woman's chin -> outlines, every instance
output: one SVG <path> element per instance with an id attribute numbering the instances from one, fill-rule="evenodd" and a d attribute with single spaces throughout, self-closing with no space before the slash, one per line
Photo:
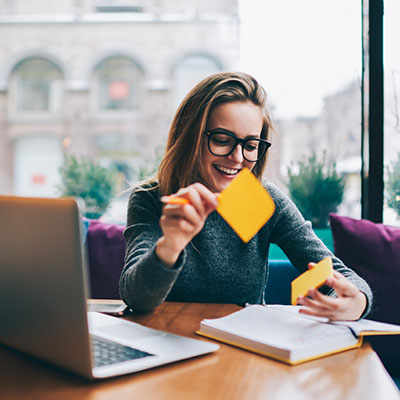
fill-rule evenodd
<path id="1" fill-rule="evenodd" d="M 206 180 L 204 179 L 200 181 L 212 191 L 218 193 L 222 191 L 228 187 L 235 177 L 236 176 L 231 176 L 225 175 L 218 171 L 213 171 L 212 176 L 212 178 Z"/>
<path id="2" fill-rule="evenodd" d="M 227 188 L 229 186 L 233 179 L 224 179 L 218 178 L 220 179 L 216 180 L 214 185 L 217 192 L 220 192 Z"/>

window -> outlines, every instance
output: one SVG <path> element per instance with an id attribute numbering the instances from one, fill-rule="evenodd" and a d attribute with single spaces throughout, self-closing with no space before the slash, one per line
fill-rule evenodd
<path id="1" fill-rule="evenodd" d="M 240 41 L 241 53 L 241 70 L 251 73 L 261 82 L 267 93 L 269 105 L 277 133 L 273 137 L 265 176 L 290 195 L 288 169 L 297 174 L 300 170 L 300 162 L 308 162 L 314 153 L 319 162 L 336 166 L 336 171 L 343 177 L 345 184 L 343 198 L 337 209 L 324 208 L 328 202 L 320 198 L 321 209 L 310 207 L 311 202 L 303 200 L 313 192 L 319 197 L 321 190 L 313 189 L 303 180 L 302 187 L 307 188 L 304 193 L 293 193 L 292 197 L 307 220 L 313 221 L 313 228 L 329 248 L 333 249 L 333 240 L 327 224 L 329 211 L 356 218 L 361 217 L 361 11 L 361 1 L 335 0 L 309 0 L 305 1 L 287 0 L 272 2 L 257 2 L 257 9 L 251 1 L 240 0 L 241 27 Z M 268 256 L 272 259 L 286 258 L 283 252 L 273 245 Z M 327 189 L 325 196 L 338 191 Z M 336 195 L 335 202 L 340 200 Z"/>
<path id="2" fill-rule="evenodd" d="M 345 177 L 346 187 L 343 201 L 337 212 L 343 215 L 370 218 L 370 213 L 363 214 L 360 206 L 362 153 L 361 131 L 370 129 L 368 115 L 361 120 L 362 91 L 361 12 L 364 4 L 385 3 L 384 26 L 385 73 L 384 126 L 385 169 L 396 160 L 399 152 L 400 66 L 396 40 L 399 36 L 398 23 L 400 16 L 398 0 L 301 0 L 262 1 L 232 0 L 211 3 L 188 0 L 184 2 L 146 2 L 138 0 L 96 0 L 82 10 L 82 18 L 76 18 L 71 10 L 69 24 L 57 23 L 51 0 L 43 0 L 40 19 L 30 15 L 31 7 L 19 2 L 23 19 L 16 19 L 12 6 L 1 22 L 3 33 L 0 43 L 5 65 L 13 65 L 15 51 L 31 54 L 13 68 L 10 75 L 2 74 L 0 85 L 7 107 L 2 108 L 3 127 L 0 131 L 0 147 L 6 149 L 0 157 L 0 189 L 9 193 L 21 185 L 14 181 L 17 175 L 12 146 L 25 148 L 33 137 L 69 138 L 70 144 L 67 150 L 73 153 L 92 156 L 137 167 L 150 155 L 155 144 L 164 141 L 177 106 L 190 89 L 207 75 L 224 69 L 245 71 L 255 76 L 266 89 L 278 135 L 274 137 L 267 167 L 267 177 L 287 191 L 287 166 L 309 156 L 313 150 L 320 159 L 326 150 L 326 158 L 336 163 L 337 171 Z M 386 193 L 384 218 L 387 223 L 397 224 L 399 220 L 393 209 L 388 206 Z M 363 152 L 364 162 L 371 166 L 369 158 L 376 148 L 367 144 Z M 34 180 L 36 189 L 43 187 L 43 172 L 38 172 Z M 146 68 L 129 54 L 138 54 L 146 63 Z M 32 47 L 46 50 L 47 58 L 41 50 L 32 57 Z M 63 52 L 63 64 L 56 61 L 58 50 Z M 372 19 L 367 6 L 364 21 Z M 30 188 L 32 178 L 23 181 Z M 385 191 L 388 187 L 387 171 L 385 177 Z M 369 179 L 373 166 L 364 177 Z M 384 189 L 379 186 L 377 192 L 382 195 Z M 29 154 L 18 149 L 16 154 Z M 93 15 L 96 10 L 104 14 Z"/>
<path id="3" fill-rule="evenodd" d="M 12 109 L 19 113 L 40 113 L 47 112 L 54 113 L 59 112 L 62 108 L 64 87 L 63 86 L 63 75 L 59 68 L 49 61 L 42 58 L 30 58 L 19 63 L 14 70 L 12 76 L 13 105 Z"/>
<path id="4" fill-rule="evenodd" d="M 130 59 L 122 57 L 110 58 L 102 62 L 95 70 L 95 75 L 97 91 L 96 90 L 98 109 L 102 111 L 107 110 L 131 110 L 139 108 L 140 100 L 142 92 L 143 73 L 139 67 Z"/>
<path id="5" fill-rule="evenodd" d="M 62 145 L 59 139 L 51 137 L 38 135 L 34 137 L 28 137 L 17 139 L 14 143 L 14 194 L 22 196 L 37 196 L 42 197 L 58 195 L 57 185 L 61 182 L 58 172 L 58 168 L 62 165 L 63 157 Z"/>
<path id="6" fill-rule="evenodd" d="M 400 4 L 398 0 L 385 0 L 384 5 L 384 69 L 385 73 L 384 80 L 384 140 L 385 190 L 385 202 L 383 218 L 383 223 L 394 225 L 400 225 L 400 57 L 398 40 L 400 37 L 400 28 L 398 22 L 400 18 Z"/>
<path id="7" fill-rule="evenodd" d="M 287 191 L 288 167 L 310 157 L 313 152 L 320 161 L 325 154 L 326 163 L 335 163 L 337 171 L 344 176 L 346 186 L 343 200 L 337 212 L 341 214 L 357 218 L 361 217 L 361 156 L 361 2 L 344 0 L 309 1 L 287 0 L 272 2 L 258 2 L 256 10 L 253 2 L 242 0 L 240 4 L 241 12 L 241 69 L 255 75 L 266 89 L 278 135 L 274 137 L 267 166 L 266 176 Z"/>

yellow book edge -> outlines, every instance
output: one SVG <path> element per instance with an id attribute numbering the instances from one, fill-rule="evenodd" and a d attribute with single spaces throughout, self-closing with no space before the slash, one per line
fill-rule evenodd
<path id="1" fill-rule="evenodd" d="M 234 346 L 242 349 L 274 359 L 293 366 L 314 360 L 326 357 L 331 355 L 340 353 L 361 347 L 363 340 L 363 335 L 360 334 L 358 337 L 358 341 L 353 345 L 348 346 L 328 352 L 319 354 L 315 356 L 309 357 L 295 361 L 291 361 L 285 358 L 281 357 L 262 351 L 228 340 L 219 338 L 212 335 L 206 334 L 200 331 L 195 331 L 198 335 Z M 384 332 L 379 334 L 385 334 Z"/>
<path id="2" fill-rule="evenodd" d="M 391 332 L 385 331 L 380 331 L 382 332 L 376 331 L 363 331 L 358 334 L 359 337 L 366 336 L 370 336 L 387 335 L 400 335 L 400 331 L 389 331 Z"/>

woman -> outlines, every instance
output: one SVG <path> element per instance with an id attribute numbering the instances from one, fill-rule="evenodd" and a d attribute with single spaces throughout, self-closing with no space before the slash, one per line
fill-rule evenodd
<path id="1" fill-rule="evenodd" d="M 165 156 L 159 167 L 158 180 L 134 189 L 129 200 L 127 228 L 125 232 L 126 246 L 126 259 L 120 282 L 121 297 L 134 310 L 149 311 L 166 300 L 175 301 L 243 304 L 264 302 L 264 291 L 268 275 L 268 253 L 270 243 L 277 243 L 296 267 L 303 272 L 325 257 L 333 257 L 334 276 L 326 281 L 325 291 L 310 290 L 308 296 L 299 298 L 298 303 L 305 306 L 302 313 L 326 317 L 334 320 L 355 320 L 368 314 L 372 300 L 372 294 L 367 284 L 328 250 L 312 231 L 311 224 L 305 221 L 291 200 L 270 182 L 264 185 L 274 200 L 276 209 L 272 217 L 248 243 L 243 243 L 215 210 L 218 204 L 217 194 L 228 186 L 242 168 L 247 167 L 261 180 L 271 133 L 271 120 L 266 107 L 266 94 L 254 78 L 244 73 L 217 73 L 205 79 L 190 91 L 179 107 L 171 125 Z M 187 198 L 190 204 L 163 204 L 166 195 Z"/>

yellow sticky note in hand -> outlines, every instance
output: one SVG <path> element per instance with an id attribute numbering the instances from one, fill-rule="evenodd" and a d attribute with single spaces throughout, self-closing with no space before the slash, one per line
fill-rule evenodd
<path id="1" fill-rule="evenodd" d="M 254 175 L 247 168 L 243 168 L 238 175 L 226 189 L 222 191 L 218 198 L 218 205 L 217 210 L 220 214 L 244 242 L 247 243 L 271 217 L 275 210 L 275 205 L 270 195 Z"/>
<path id="2" fill-rule="evenodd" d="M 320 287 L 324 284 L 327 278 L 333 276 L 333 272 L 332 259 L 329 257 L 320 261 L 316 266 L 309 270 L 305 272 L 291 282 L 291 301 L 292 305 L 296 305 L 299 296 L 305 296 L 310 288 L 314 288 L 318 289 Z"/>

